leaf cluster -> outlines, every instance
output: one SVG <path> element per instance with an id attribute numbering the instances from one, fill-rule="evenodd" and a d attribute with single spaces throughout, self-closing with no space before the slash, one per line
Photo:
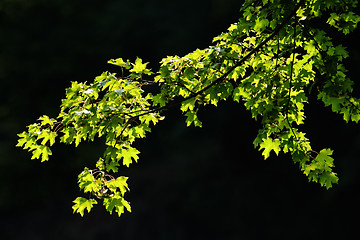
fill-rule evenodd
<path id="1" fill-rule="evenodd" d="M 105 138 L 106 150 L 97 163 L 94 170 L 85 169 L 79 176 L 79 186 L 90 198 L 77 197 L 73 210 L 83 215 L 86 208 L 89 212 L 97 202 L 94 197 L 102 200 L 106 210 L 111 213 L 115 209 L 119 216 L 126 210 L 131 211 L 130 205 L 123 197 L 128 188 L 126 176 L 114 177 L 121 165 L 128 166 L 139 159 L 139 151 L 132 146 L 136 138 L 144 138 L 152 125 L 164 118 L 159 114 L 170 107 L 179 106 L 185 117 L 187 126 L 201 127 L 202 123 L 198 116 L 198 109 L 208 104 L 217 105 L 219 101 L 228 99 L 243 103 L 255 119 L 262 124 L 253 143 L 262 153 L 265 159 L 269 158 L 274 151 L 277 156 L 281 152 L 288 154 L 310 181 L 314 181 L 327 188 L 338 182 L 338 177 L 333 170 L 334 166 L 331 149 L 326 148 L 319 151 L 312 148 L 310 141 L 300 129 L 305 120 L 305 107 L 308 103 L 309 95 L 313 94 L 334 112 L 342 114 L 346 122 L 351 121 L 358 122 L 360 118 L 360 100 L 352 95 L 353 83 L 346 75 L 347 71 L 341 62 L 350 55 L 343 45 L 335 45 L 326 31 L 312 26 L 313 21 L 323 21 L 344 34 L 348 34 L 355 29 L 360 19 L 354 12 L 359 1 L 341 0 L 301 0 L 297 1 L 269 0 L 246 0 L 242 8 L 242 17 L 225 32 L 213 39 L 213 45 L 205 49 L 198 49 L 182 57 L 170 56 L 163 59 L 158 71 L 155 75 L 139 57 L 133 62 L 119 58 L 108 62 L 120 67 L 121 77 L 113 73 L 106 72 L 95 78 L 91 84 L 73 82 L 62 101 L 60 114 L 54 119 L 42 115 L 38 123 L 30 125 L 27 130 L 19 135 L 19 146 L 32 152 L 32 157 L 46 161 L 51 153 L 50 148 L 55 142 L 55 138 L 59 137 L 61 143 L 78 145 L 83 141 L 92 141 L 96 136 Z M 158 86 L 157 94 L 145 93 L 142 87 L 149 84 Z M 154 81 L 143 80 L 144 75 Z"/>
<path id="2" fill-rule="evenodd" d="M 56 119 L 51 119 L 47 116 L 40 117 L 39 122 L 28 126 L 28 130 L 20 134 L 17 146 L 32 150 L 32 159 L 37 159 L 41 157 L 41 161 L 47 161 L 51 152 L 50 147 L 54 144 L 57 136 L 61 143 L 78 145 L 83 141 L 92 141 L 97 137 L 105 137 L 106 150 L 103 155 L 98 161 L 94 170 L 85 169 L 79 176 L 79 186 L 84 192 L 91 194 L 88 200 L 80 197 L 75 200 L 74 211 L 83 215 L 85 207 L 89 211 L 97 202 L 93 197 L 102 199 L 105 207 L 110 213 L 115 209 L 119 216 L 125 209 L 130 211 L 130 205 L 123 197 L 127 189 L 126 177 L 113 178 L 109 173 L 117 173 L 121 164 L 127 167 L 138 160 L 139 151 L 132 145 L 136 138 L 143 138 L 150 129 L 150 124 L 155 124 L 162 119 L 158 112 L 147 113 L 151 105 L 151 94 L 145 94 L 141 87 L 148 83 L 142 80 L 143 76 L 153 74 L 150 70 L 146 68 L 147 63 L 143 63 L 138 57 L 134 63 L 120 59 L 110 60 L 109 63 L 120 66 L 122 70 L 122 76 L 118 77 L 114 74 L 106 72 L 95 78 L 91 84 L 72 82 L 71 86 L 66 91 L 66 95 L 62 102 L 60 112 Z"/>
<path id="3" fill-rule="evenodd" d="M 115 179 L 112 175 L 107 174 L 105 171 L 97 170 L 93 171 L 85 168 L 83 172 L 78 176 L 79 182 L 79 186 L 85 193 L 89 193 L 95 195 L 99 199 L 103 199 L 103 204 L 108 212 L 109 211 L 111 215 L 114 209 L 115 209 L 119 217 L 124 212 L 124 208 L 131 213 L 131 208 L 129 203 L 124 199 L 124 194 L 129 190 L 127 182 L 128 178 L 122 176 Z M 98 204 L 96 200 L 92 198 L 88 199 L 81 197 L 79 197 L 73 201 L 75 204 L 73 207 L 74 212 L 78 212 L 83 216 L 85 208 L 90 212 L 91 209 L 94 204 Z"/>

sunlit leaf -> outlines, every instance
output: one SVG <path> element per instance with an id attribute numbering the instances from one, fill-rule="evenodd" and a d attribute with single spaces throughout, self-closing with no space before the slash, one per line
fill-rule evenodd
<path id="1" fill-rule="evenodd" d="M 78 197 L 72 202 L 76 203 L 72 206 L 74 214 L 76 212 L 83 216 L 85 210 L 86 208 L 89 213 L 95 203 L 96 205 L 97 203 L 97 201 L 93 199 L 87 199 L 82 197 Z"/>

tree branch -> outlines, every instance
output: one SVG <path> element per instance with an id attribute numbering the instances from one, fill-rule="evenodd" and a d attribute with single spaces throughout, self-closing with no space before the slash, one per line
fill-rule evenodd
<path id="1" fill-rule="evenodd" d="M 304 4 L 306 0 L 300 0 L 300 1 L 291 12 L 288 16 L 286 16 L 281 24 L 277 26 L 269 36 L 262 42 L 246 55 L 241 59 L 232 67 L 229 70 L 216 80 L 207 86 L 197 92 L 194 93 L 183 99 L 175 101 L 169 103 L 164 106 L 149 110 L 146 112 L 142 113 L 136 116 L 140 116 L 170 108 L 190 99 L 191 99 L 201 94 L 215 85 L 220 83 L 224 81 L 229 74 L 233 72 L 236 68 L 240 66 L 253 55 L 257 52 L 267 43 L 278 34 L 283 27 L 289 22 L 294 15 L 296 15 L 296 11 Z"/>

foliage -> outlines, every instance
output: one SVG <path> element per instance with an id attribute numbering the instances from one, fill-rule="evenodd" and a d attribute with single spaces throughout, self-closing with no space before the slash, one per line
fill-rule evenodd
<path id="1" fill-rule="evenodd" d="M 214 38 L 212 46 L 202 50 L 198 49 L 182 57 L 170 56 L 163 59 L 158 71 L 155 75 L 139 57 L 133 62 L 119 58 L 108 62 L 120 67 L 120 77 L 113 73 L 105 72 L 99 76 L 91 83 L 72 82 L 71 87 L 66 90 L 66 97 L 62 101 L 60 114 L 54 119 L 44 116 L 40 117 L 37 123 L 31 125 L 21 135 L 17 145 L 32 152 L 32 158 L 47 161 L 52 153 L 50 148 L 58 137 L 62 143 L 78 145 L 83 141 L 87 141 L 102 137 L 106 139 L 106 149 L 93 170 L 87 168 L 78 176 L 80 189 L 89 194 L 89 198 L 77 197 L 72 208 L 83 216 L 85 209 L 89 211 L 97 202 L 94 197 L 102 200 L 106 210 L 111 213 L 115 209 L 119 216 L 126 210 L 131 211 L 130 205 L 123 197 L 128 190 L 127 177 L 114 177 L 121 165 L 129 166 L 138 160 L 139 151 L 132 146 L 136 138 L 144 138 L 152 125 L 156 124 L 163 118 L 160 114 L 163 110 L 179 105 L 186 118 L 186 124 L 201 127 L 202 123 L 197 115 L 200 107 L 209 104 L 216 105 L 221 100 L 231 99 L 238 102 L 243 102 L 254 118 L 262 123 L 262 127 L 253 143 L 267 160 L 273 150 L 277 155 L 281 152 L 288 153 L 310 181 L 317 182 L 328 189 L 339 180 L 332 169 L 334 166 L 331 149 L 314 150 L 305 134 L 298 128 L 305 122 L 304 108 L 310 94 L 314 94 L 335 112 L 343 115 L 344 120 L 358 122 L 360 118 L 359 99 L 351 96 L 353 83 L 346 75 L 347 71 L 341 61 L 349 56 L 344 46 L 333 44 L 330 37 L 319 22 L 326 23 L 343 33 L 348 34 L 355 29 L 360 17 L 353 12 L 359 1 L 341 0 L 307 0 L 293 1 L 271 0 L 246 0 L 242 8 L 242 16 L 237 23 L 231 25 L 226 32 Z M 142 87 L 149 84 L 158 85 L 158 93 L 146 93 Z M 145 80 L 153 77 L 153 81 Z"/>

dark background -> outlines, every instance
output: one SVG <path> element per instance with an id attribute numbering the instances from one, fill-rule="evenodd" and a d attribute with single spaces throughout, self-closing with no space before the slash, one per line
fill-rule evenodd
<path id="1" fill-rule="evenodd" d="M 30 153 L 15 147 L 18 134 L 43 114 L 56 116 L 59 110 L 60 101 L 71 81 L 91 81 L 105 70 L 118 71 L 106 63 L 108 59 L 120 57 L 134 61 L 138 55 L 156 71 L 158 62 L 167 55 L 183 55 L 198 48 L 202 49 L 210 45 L 213 37 L 226 30 L 230 24 L 237 21 L 242 0 L 220 0 L 146 1 L 86 0 L 69 1 L 53 0 L 0 0 L 0 239 L 7 239 L 200 239 L 347 239 L 357 234 L 359 209 L 360 133 L 359 127 L 353 123 L 347 124 L 313 97 L 306 109 L 306 130 L 315 150 L 330 147 L 335 150 L 334 155 L 339 184 L 328 190 L 308 181 L 288 155 L 272 156 L 264 162 L 260 152 L 253 149 L 252 142 L 256 135 L 258 125 L 242 105 L 230 101 L 221 103 L 218 108 L 207 107 L 199 114 L 204 128 L 185 127 L 184 118 L 178 109 L 169 110 L 164 121 L 160 122 L 145 139 L 139 140 L 135 145 L 141 152 L 139 162 L 120 173 L 129 177 L 130 192 L 125 197 L 131 203 L 133 211 L 118 218 L 116 214 L 109 215 L 100 204 L 83 217 L 72 213 L 72 201 L 81 194 L 77 185 L 77 176 L 85 166 L 92 168 L 104 149 L 102 140 L 92 143 L 83 143 L 79 147 L 55 145 L 50 162 L 30 161 Z M 335 41 L 348 46 L 351 56 L 346 62 L 351 79 L 358 81 L 358 69 L 360 61 L 358 31 L 345 37 L 334 34 Z"/>

